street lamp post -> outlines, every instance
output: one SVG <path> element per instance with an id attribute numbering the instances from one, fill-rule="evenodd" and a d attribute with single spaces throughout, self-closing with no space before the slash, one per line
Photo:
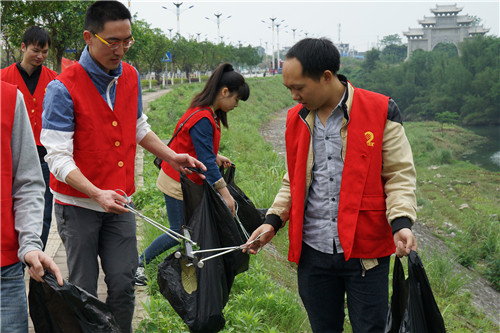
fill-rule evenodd
<path id="1" fill-rule="evenodd" d="M 279 42 L 279 28 L 284 20 L 280 20 L 282 21 L 276 24 L 275 23 L 277 30 L 277 56 L 278 70 L 279 68 L 280 57 Z"/>
<path id="2" fill-rule="evenodd" d="M 181 35 L 180 34 L 180 16 L 181 12 L 183 12 L 194 7 L 194 5 L 192 5 L 185 9 L 181 11 L 181 9 L 180 8 L 183 3 L 181 2 L 177 2 L 179 3 L 173 3 L 176 7 L 177 25 L 177 34 Z M 169 10 L 167 7 L 163 6 L 161 7 L 164 9 Z"/>
<path id="3" fill-rule="evenodd" d="M 215 23 L 216 21 L 217 27 L 217 38 L 221 38 L 220 31 L 220 23 L 225 20 L 231 18 L 231 15 L 230 15 L 226 17 L 221 19 L 222 13 L 214 13 L 214 15 L 216 18 Z M 208 17 L 206 17 L 204 18 L 210 21 L 212 20 Z"/>
<path id="4" fill-rule="evenodd" d="M 270 19 L 272 23 L 272 65 L 271 67 L 273 71 L 273 75 L 274 74 L 275 64 L 275 57 L 274 59 L 275 54 L 274 43 L 275 45 L 274 38 L 274 30 L 276 17 L 272 17 L 268 19 Z M 266 23 L 264 20 L 261 20 L 261 22 Z"/>
<path id="5" fill-rule="evenodd" d="M 172 39 L 172 32 L 173 28 L 169 28 L 167 29 L 169 32 L 170 39 Z"/>

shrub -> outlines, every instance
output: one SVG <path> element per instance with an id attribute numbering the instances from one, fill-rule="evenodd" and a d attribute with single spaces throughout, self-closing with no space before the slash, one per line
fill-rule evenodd
<path id="1" fill-rule="evenodd" d="M 142 89 L 148 89 L 149 87 L 149 79 L 144 79 L 140 81 L 142 82 L 141 83 Z M 151 81 L 152 87 L 156 87 L 158 84 L 158 80 L 154 79 L 152 80 Z"/>

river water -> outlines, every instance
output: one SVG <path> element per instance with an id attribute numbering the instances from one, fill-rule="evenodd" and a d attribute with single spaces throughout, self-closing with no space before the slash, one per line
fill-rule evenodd
<path id="1" fill-rule="evenodd" d="M 464 156 L 464 159 L 469 161 L 482 167 L 485 169 L 492 171 L 500 172 L 500 125 L 494 126 L 475 126 L 466 127 L 467 129 L 472 131 L 476 134 L 489 139 L 482 144 L 476 147 L 476 151 L 474 153 Z"/>

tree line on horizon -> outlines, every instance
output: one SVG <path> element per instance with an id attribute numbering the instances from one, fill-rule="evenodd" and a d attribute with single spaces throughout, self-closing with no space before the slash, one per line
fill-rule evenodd
<path id="1" fill-rule="evenodd" d="M 37 25 L 46 29 L 50 34 L 52 41 L 47 62 L 56 72 L 61 72 L 62 57 L 77 61 L 86 46 L 82 36 L 85 13 L 91 2 L 72 0 L 70 1 L 2 1 L 0 8 L 0 18 L 2 29 L 2 39 L 4 52 L 2 52 L 2 67 L 6 67 L 12 63 L 21 59 L 21 39 L 24 32 L 30 25 Z M 177 34 L 170 40 L 160 28 L 152 28 L 147 21 L 138 19 L 135 15 L 132 20 L 132 32 L 136 42 L 125 55 L 124 60 L 137 68 L 140 73 L 157 72 L 162 72 L 166 66 L 162 60 L 169 51 L 172 57 L 168 66 L 170 70 L 179 71 L 189 74 L 194 71 L 209 71 L 214 69 L 221 63 L 227 61 L 238 67 L 254 67 L 263 61 L 256 47 L 239 45 L 235 46 L 222 43 L 216 44 L 206 41 L 199 42 L 195 39 L 189 39 Z"/>
<path id="2" fill-rule="evenodd" d="M 353 85 L 378 92 L 392 97 L 401 109 L 404 119 L 413 121 L 424 120 L 433 120 L 457 123 L 463 125 L 500 125 L 500 38 L 493 36 L 478 36 L 462 41 L 457 48 L 452 44 L 440 44 L 430 52 L 417 50 L 406 60 L 406 47 L 395 43 L 389 44 L 381 50 L 375 48 L 366 52 L 364 61 L 342 58 L 343 65 L 340 72 L 346 75 Z"/>
<path id="3" fill-rule="evenodd" d="M 419 50 L 413 52 L 410 58 L 406 59 L 407 47 L 395 33 L 382 38 L 379 49 L 375 48 L 365 53 L 365 60 L 343 57 L 340 73 L 346 74 L 349 80 L 356 86 L 382 93 L 391 96 L 398 104 L 405 120 L 432 120 L 452 122 L 468 125 L 500 124 L 500 39 L 495 36 L 480 36 L 466 40 L 458 45 L 458 49 L 452 44 L 440 44 L 430 52 Z M 73 0 L 69 1 L 4 1 L 0 3 L 3 47 L 1 68 L 21 59 L 20 45 L 23 32 L 29 25 L 37 24 L 47 29 L 52 37 L 51 53 L 47 62 L 60 73 L 62 56 L 77 61 L 85 46 L 82 36 L 84 15 L 89 5 L 88 1 Z M 162 60 L 168 51 L 172 56 L 172 62 L 168 64 L 169 69 L 186 73 L 209 71 L 224 61 L 231 62 L 237 68 L 262 65 L 262 58 L 257 48 L 250 46 L 236 46 L 184 38 L 177 34 L 170 40 L 160 28 L 151 28 L 150 23 L 133 17 L 132 30 L 136 42 L 123 59 L 137 68 L 140 73 L 162 72 L 166 66 Z"/>

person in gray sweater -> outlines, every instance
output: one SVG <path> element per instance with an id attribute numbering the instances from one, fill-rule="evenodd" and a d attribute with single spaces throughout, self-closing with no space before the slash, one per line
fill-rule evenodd
<path id="1" fill-rule="evenodd" d="M 0 155 L 1 161 L 1 243 L 1 287 L 0 326 L 3 330 L 11 332 L 28 332 L 28 316 L 23 263 L 29 268 L 29 273 L 32 278 L 43 283 L 44 268 L 55 274 L 59 285 L 63 286 L 63 279 L 60 270 L 51 257 L 42 251 L 42 241 L 40 237 L 43 223 L 44 199 L 45 186 L 35 143 L 22 93 L 14 86 L 1 80 L 1 112 L 0 119 L 1 129 L 0 133 L 1 137 Z"/>

